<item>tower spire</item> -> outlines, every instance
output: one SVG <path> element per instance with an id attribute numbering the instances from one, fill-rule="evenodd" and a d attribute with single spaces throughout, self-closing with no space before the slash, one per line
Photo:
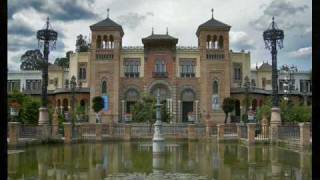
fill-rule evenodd
<path id="1" fill-rule="evenodd" d="M 214 19 L 213 15 L 214 9 L 213 8 L 211 9 L 212 15 L 212 19 Z"/>
<path id="2" fill-rule="evenodd" d="M 154 28 L 152 26 L 152 36 L 154 33 Z"/>
<path id="3" fill-rule="evenodd" d="M 49 29 L 49 16 L 47 17 L 46 28 Z"/>
<path id="4" fill-rule="evenodd" d="M 107 18 L 109 18 L 109 11 L 110 11 L 108 7 L 107 9 Z"/>
<path id="5" fill-rule="evenodd" d="M 166 33 L 168 36 L 168 26 L 166 29 Z"/>

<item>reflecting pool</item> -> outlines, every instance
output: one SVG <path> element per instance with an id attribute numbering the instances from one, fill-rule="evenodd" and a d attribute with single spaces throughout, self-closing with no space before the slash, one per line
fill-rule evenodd
<path id="1" fill-rule="evenodd" d="M 61 144 L 57 145 L 42 145 L 22 148 L 8 151 L 8 169 L 9 179 L 47 179 L 51 180 L 84 179 L 187 179 L 222 179 L 243 180 L 250 179 L 254 180 L 281 179 L 311 179 L 311 151 L 303 152 L 296 151 L 269 145 L 256 145 L 248 146 L 237 143 L 193 142 L 182 141 L 176 142 L 166 142 L 166 148 L 164 155 L 153 155 L 152 152 L 151 142 L 141 141 L 143 142 L 120 142 L 88 143 L 65 145 Z"/>

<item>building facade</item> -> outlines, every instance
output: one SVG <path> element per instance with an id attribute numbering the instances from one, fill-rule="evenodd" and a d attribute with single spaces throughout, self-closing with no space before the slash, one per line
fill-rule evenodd
<path id="1" fill-rule="evenodd" d="M 82 86 L 78 88 L 77 104 L 84 105 L 90 117 L 88 121 L 95 123 L 95 114 L 91 109 L 90 103 L 95 96 L 102 96 L 105 102 L 105 106 L 101 114 L 102 122 L 123 122 L 130 113 L 134 104 L 146 93 L 154 95 L 160 93 L 162 102 L 166 107 L 172 117 L 172 123 L 188 122 L 188 115 L 192 115 L 194 122 L 210 121 L 216 123 L 222 123 L 224 119 L 224 114 L 221 107 L 224 98 L 232 96 L 237 99 L 235 116 L 239 117 L 243 111 L 243 100 L 245 92 L 244 83 L 247 79 L 252 83 L 249 92 L 254 98 L 252 105 L 254 109 L 262 104 L 263 100 L 271 94 L 271 68 L 269 64 L 265 63 L 255 70 L 250 70 L 250 52 L 233 52 L 229 47 L 229 33 L 231 26 L 212 18 L 198 27 L 195 34 L 198 39 L 198 47 L 187 47 L 177 46 L 179 39 L 168 34 L 153 34 L 141 39 L 143 46 L 129 47 L 122 46 L 122 40 L 124 33 L 122 26 L 108 18 L 90 26 L 92 37 L 91 45 L 88 52 L 77 52 L 70 55 L 70 70 L 65 71 L 55 67 L 49 70 L 49 85 L 48 89 L 52 104 L 62 112 L 70 110 L 70 90 L 68 86 L 68 80 L 74 75 Z M 311 82 L 306 77 L 306 73 L 299 73 L 295 76 L 295 86 L 299 91 L 302 85 L 311 91 Z M 9 77 L 10 87 L 15 87 L 20 83 L 19 90 L 26 85 Z M 279 85 L 283 76 L 279 75 Z M 42 79 L 39 72 L 38 79 Z M 10 77 L 14 75 L 9 73 Z"/>

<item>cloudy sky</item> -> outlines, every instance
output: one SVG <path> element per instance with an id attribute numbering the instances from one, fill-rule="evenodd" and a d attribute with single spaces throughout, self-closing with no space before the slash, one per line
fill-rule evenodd
<path id="1" fill-rule="evenodd" d="M 110 18 L 122 25 L 124 30 L 123 46 L 142 46 L 141 38 L 150 35 L 152 27 L 154 27 L 154 33 L 165 33 L 168 26 L 169 34 L 179 39 L 178 46 L 197 46 L 197 38 L 195 34 L 198 26 L 211 18 L 211 8 L 214 8 L 214 15 L 216 19 L 232 26 L 230 33 L 230 48 L 234 51 L 246 50 L 251 52 L 251 61 L 252 67 L 265 61 L 271 62 L 271 55 L 264 47 L 262 33 L 269 25 L 274 15 L 279 28 L 283 29 L 285 34 L 284 43 L 284 48 L 278 51 L 278 65 L 287 64 L 296 64 L 300 70 L 308 70 L 312 68 L 311 60 L 312 56 L 312 5 L 311 0 L 248 0 L 242 1 L 234 0 L 149 0 L 45 0 L 9 0 L 8 5 L 8 62 L 9 70 L 19 70 L 20 57 L 26 50 L 39 48 L 36 38 L 36 31 L 44 27 L 46 16 L 50 17 L 52 26 L 59 34 L 56 49 L 49 55 L 49 61 L 53 62 L 55 58 L 65 56 L 66 51 L 75 49 L 76 36 L 82 34 L 90 39 L 90 31 L 89 26 L 106 18 L 108 8 L 110 8 Z"/>

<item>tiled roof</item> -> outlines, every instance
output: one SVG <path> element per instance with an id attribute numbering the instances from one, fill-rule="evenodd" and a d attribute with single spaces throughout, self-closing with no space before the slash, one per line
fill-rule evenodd
<path id="1" fill-rule="evenodd" d="M 146 41 L 159 40 L 165 40 L 174 41 L 176 44 L 178 41 L 178 39 L 173 37 L 168 34 L 151 34 L 150 36 L 143 38 L 142 37 L 142 42 L 145 43 Z"/>
<path id="2" fill-rule="evenodd" d="M 110 28 L 114 28 L 120 30 L 123 36 L 123 31 L 122 26 L 118 24 L 112 20 L 108 17 L 107 18 L 103 20 L 98 22 L 98 23 L 91 25 L 90 28 L 91 30 L 96 29 L 109 27 Z"/>
<path id="3" fill-rule="evenodd" d="M 196 34 L 199 35 L 199 31 L 202 29 L 221 29 L 230 30 L 231 26 L 221 22 L 213 18 L 212 18 L 206 22 L 202 24 L 198 27 L 197 32 Z"/>
<path id="4" fill-rule="evenodd" d="M 258 69 L 258 70 L 262 71 L 260 70 L 267 71 L 272 71 L 272 65 L 271 65 L 267 63 L 263 63 Z"/>

